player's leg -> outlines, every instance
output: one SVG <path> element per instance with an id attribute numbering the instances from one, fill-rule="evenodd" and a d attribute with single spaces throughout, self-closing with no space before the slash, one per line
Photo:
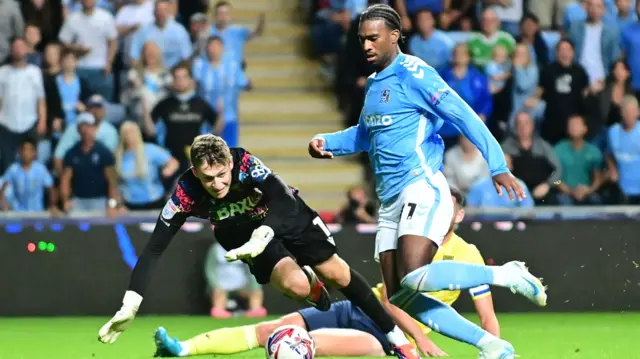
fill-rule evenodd
<path id="1" fill-rule="evenodd" d="M 441 261 L 430 263 L 450 227 L 453 214 L 453 203 L 447 182 L 443 174 L 439 172 L 427 180 L 415 182 L 405 189 L 402 194 L 404 209 L 399 221 L 398 242 L 398 271 L 402 278 L 401 287 L 421 292 L 433 292 L 444 290 L 473 288 L 485 284 L 507 287 L 521 294 L 540 306 L 546 305 L 546 296 L 545 289 L 539 279 L 529 273 L 523 263 L 511 262 L 501 266 L 489 266 L 451 261 Z"/>
<path id="2" fill-rule="evenodd" d="M 349 356 L 360 357 L 364 356 L 371 357 L 382 357 L 387 355 L 379 341 L 372 335 L 368 333 L 351 329 L 320 329 L 310 332 L 310 334 L 314 341 L 316 346 L 316 356 L 336 356 L 351 357 Z"/>
<path id="3" fill-rule="evenodd" d="M 453 218 L 454 207 L 446 180 L 442 179 L 441 185 L 434 184 L 430 181 L 418 181 L 407 187 L 399 198 L 405 204 L 399 223 L 398 260 L 397 260 L 399 275 L 405 276 L 401 283 L 403 288 L 390 299 L 392 303 L 404 310 L 425 325 L 446 336 L 475 346 L 483 350 L 490 344 L 502 341 L 463 317 L 450 306 L 425 293 L 418 293 L 412 288 L 406 288 L 408 278 L 412 278 L 416 272 L 427 273 L 431 268 L 429 264 L 450 228 Z M 504 342 L 503 346 L 509 348 L 513 351 L 509 343 Z M 450 274 L 437 272 L 442 276 L 446 277 Z"/>
<path id="4" fill-rule="evenodd" d="M 155 333 L 154 337 L 157 349 L 157 356 L 164 357 L 179 357 L 200 355 L 233 354 L 243 352 L 264 346 L 268 338 L 274 330 L 283 325 L 296 325 L 306 329 L 306 324 L 302 317 L 299 313 L 292 313 L 275 320 L 263 322 L 253 325 L 218 329 L 198 335 L 185 341 L 170 337 L 164 328 L 159 328 Z"/>
<path id="5" fill-rule="evenodd" d="M 305 231 L 299 240 L 286 243 L 300 263 L 307 264 L 313 267 L 315 272 L 319 274 L 327 283 L 341 291 L 347 299 L 363 310 L 387 335 L 390 341 L 396 346 L 398 351 L 403 352 L 405 356 L 412 358 L 410 351 L 413 347 L 401 331 L 394 323 L 392 319 L 383 306 L 373 293 L 370 285 L 361 274 L 354 270 L 341 258 L 336 253 L 336 247 L 330 232 L 320 217 L 316 215 L 313 219 L 313 225 Z"/>

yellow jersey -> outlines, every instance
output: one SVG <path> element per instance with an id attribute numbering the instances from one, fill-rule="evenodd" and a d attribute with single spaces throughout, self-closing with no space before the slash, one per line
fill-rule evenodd
<path id="1" fill-rule="evenodd" d="M 475 245 L 468 243 L 454 233 L 451 237 L 443 243 L 434 256 L 433 262 L 448 260 L 453 260 L 461 262 L 484 265 L 484 259 Z M 462 291 L 458 290 L 448 290 L 444 291 L 432 292 L 427 293 L 448 305 L 452 305 L 459 297 Z M 471 297 L 475 300 L 490 295 L 490 289 L 488 285 L 483 285 L 469 290 Z M 383 283 L 379 283 L 373 289 L 374 293 L 380 301 L 382 297 Z M 416 321 L 426 335 L 432 330 L 421 323 Z M 414 343 L 412 338 L 408 338 Z"/>

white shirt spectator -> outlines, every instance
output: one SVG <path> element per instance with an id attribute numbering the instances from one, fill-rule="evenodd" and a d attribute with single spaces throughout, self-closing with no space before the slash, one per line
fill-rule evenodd
<path id="1" fill-rule="evenodd" d="M 460 145 L 456 145 L 445 153 L 444 161 L 445 167 L 444 174 L 450 184 L 454 185 L 462 191 L 466 193 L 477 180 L 490 176 L 490 172 L 487 163 L 481 154 L 475 147 L 470 155 L 474 157 L 466 157 Z"/>
<path id="2" fill-rule="evenodd" d="M 603 22 L 596 24 L 585 23 L 585 32 L 584 46 L 580 62 L 585 69 L 589 77 L 589 82 L 592 84 L 597 81 L 605 79 L 605 71 L 601 51 Z"/>
<path id="3" fill-rule="evenodd" d="M 0 124 L 15 133 L 24 133 L 34 127 L 39 118 L 38 111 L 38 101 L 44 98 L 43 76 L 41 70 L 33 65 L 29 64 L 23 67 L 16 67 L 12 65 L 5 65 L 0 68 L 0 97 L 1 101 L 0 118 Z"/>
<path id="4" fill-rule="evenodd" d="M 130 27 L 136 25 L 140 25 L 140 27 L 150 24 L 154 22 L 154 4 L 153 0 L 146 0 L 140 4 L 133 2 L 123 6 L 116 14 L 115 21 L 117 27 Z M 123 48 L 125 49 L 125 53 L 128 53 L 132 37 L 134 36 L 135 32 L 133 32 L 124 37 L 123 42 Z"/>
<path id="5" fill-rule="evenodd" d="M 69 14 L 60 32 L 59 36 L 60 42 L 87 46 L 91 49 L 87 54 L 79 59 L 77 67 L 90 69 L 101 68 L 105 68 L 108 54 L 108 41 L 113 40 L 117 38 L 117 31 L 114 18 L 110 13 L 103 9 L 96 7 L 90 15 L 86 14 L 82 11 L 79 11 Z"/>
<path id="6" fill-rule="evenodd" d="M 523 0 L 512 0 L 510 6 L 492 6 L 491 9 L 495 11 L 496 14 L 501 21 L 515 22 L 519 22 L 523 15 Z"/>

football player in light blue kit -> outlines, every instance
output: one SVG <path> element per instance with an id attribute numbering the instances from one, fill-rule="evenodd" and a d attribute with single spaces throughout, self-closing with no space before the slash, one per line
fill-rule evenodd
<path id="1" fill-rule="evenodd" d="M 546 291 L 540 280 L 530 274 L 522 262 L 510 262 L 502 266 L 484 266 L 453 261 L 431 262 L 446 233 L 453 214 L 453 206 L 448 185 L 441 171 L 443 159 L 444 144 L 437 132 L 445 121 L 455 126 L 479 148 L 490 167 L 496 190 L 502 195 L 504 187 L 512 200 L 525 198 L 523 189 L 508 169 L 501 147 L 478 116 L 441 78 L 434 69 L 418 58 L 401 53 L 397 43 L 402 40 L 399 15 L 388 5 L 372 5 L 363 12 L 360 19 L 359 36 L 368 61 L 372 62 L 379 70 L 367 79 L 365 102 L 358 125 L 335 133 L 316 135 L 309 144 L 309 153 L 316 158 L 330 158 L 367 151 L 375 174 L 377 195 L 382 203 L 379 213 L 376 241 L 376 254 L 381 264 L 384 280 L 392 302 L 432 329 L 452 338 L 471 344 L 480 349 L 480 358 L 515 358 L 514 350 L 511 344 L 490 334 L 462 317 L 452 308 L 425 293 L 442 290 L 466 289 L 484 285 L 503 286 L 523 295 L 538 305 L 546 305 Z"/>

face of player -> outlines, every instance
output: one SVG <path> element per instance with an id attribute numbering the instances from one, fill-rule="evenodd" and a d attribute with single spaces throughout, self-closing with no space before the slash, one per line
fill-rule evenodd
<path id="1" fill-rule="evenodd" d="M 231 19 L 230 14 L 230 7 L 225 5 L 221 6 L 216 9 L 215 16 L 216 24 L 222 27 L 226 26 L 230 23 Z"/>
<path id="2" fill-rule="evenodd" d="M 451 222 L 449 230 L 449 232 L 453 231 L 456 225 L 460 223 L 464 220 L 465 212 L 463 208 L 461 208 L 457 202 L 456 198 L 452 195 L 452 200 L 454 204 L 454 215 Z"/>
<path id="3" fill-rule="evenodd" d="M 397 50 L 397 44 L 400 37 L 400 31 L 396 30 L 390 30 L 383 20 L 376 19 L 362 22 L 359 29 L 359 36 L 367 61 L 378 67 L 383 67 L 391 63 L 393 57 Z"/>
<path id="4" fill-rule="evenodd" d="M 200 181 L 202 185 L 212 197 L 220 199 L 225 197 L 229 193 L 232 177 L 233 161 L 230 159 L 229 163 L 223 165 L 219 164 L 210 165 L 206 163 L 201 164 L 198 168 L 193 169 L 194 174 Z"/>

